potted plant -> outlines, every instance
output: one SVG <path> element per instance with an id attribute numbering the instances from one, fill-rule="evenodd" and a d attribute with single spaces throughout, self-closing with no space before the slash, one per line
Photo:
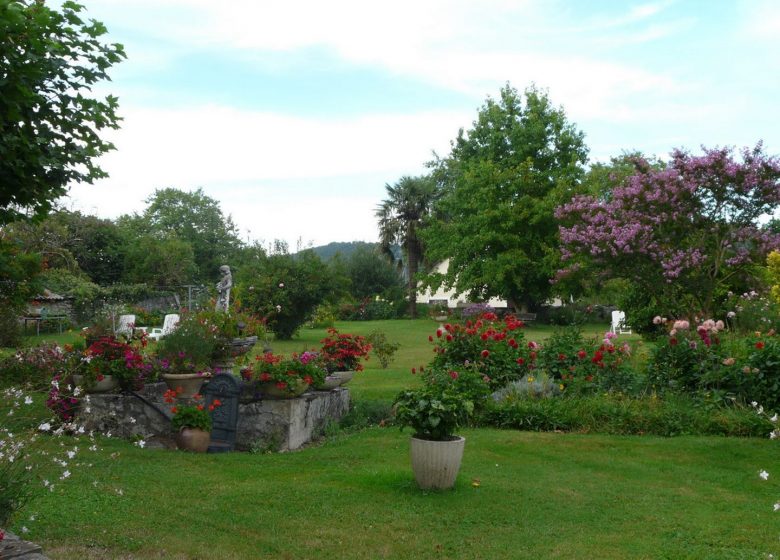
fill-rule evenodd
<path id="1" fill-rule="evenodd" d="M 167 390 L 164 396 L 165 402 L 175 405 L 170 409 L 173 414 L 171 424 L 174 431 L 177 445 L 180 449 L 196 452 L 206 452 L 209 446 L 212 423 L 211 413 L 222 403 L 215 398 L 208 407 L 198 402 L 203 398 L 199 395 L 193 395 L 194 404 L 176 404 L 176 399 L 182 398 L 180 390 Z"/>
<path id="2" fill-rule="evenodd" d="M 356 371 L 360 371 L 364 368 L 360 360 L 368 358 L 371 346 L 364 336 L 340 333 L 334 328 L 329 328 L 327 337 L 321 340 L 322 346 L 320 358 L 326 370 L 330 375 L 340 378 L 342 385 L 350 380 Z"/>
<path id="3" fill-rule="evenodd" d="M 180 390 L 180 396 L 184 398 L 191 398 L 200 391 L 203 382 L 211 376 L 210 362 L 215 351 L 216 343 L 214 336 L 209 334 L 207 329 L 203 325 L 189 317 L 184 317 L 176 329 L 158 342 L 156 356 L 160 364 L 161 376 L 171 390 Z"/>
<path id="4" fill-rule="evenodd" d="M 461 464 L 466 439 L 454 433 L 468 418 L 474 410 L 473 402 L 461 393 L 448 389 L 428 386 L 421 389 L 404 391 L 397 396 L 394 402 L 395 417 L 401 428 L 411 427 L 414 433 L 411 439 L 411 458 L 413 471 L 418 485 L 421 489 L 448 489 L 453 487 Z"/>
<path id="5" fill-rule="evenodd" d="M 102 337 L 88 347 L 84 352 L 82 360 L 83 364 L 74 376 L 74 380 L 76 384 L 84 387 L 88 392 L 108 392 L 118 387 L 125 391 L 141 390 L 150 371 L 141 354 L 130 345 L 112 337 Z"/>
<path id="6" fill-rule="evenodd" d="M 301 355 L 293 354 L 291 358 L 287 358 L 269 353 L 256 357 L 256 362 L 253 370 L 244 370 L 245 380 L 257 382 L 257 391 L 267 397 L 274 398 L 291 398 L 301 395 L 311 386 L 321 384 L 325 379 L 326 372 L 318 361 L 310 357 L 308 352 Z"/>

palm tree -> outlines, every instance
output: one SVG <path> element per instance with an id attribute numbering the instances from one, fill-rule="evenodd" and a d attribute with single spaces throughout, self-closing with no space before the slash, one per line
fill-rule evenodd
<path id="1" fill-rule="evenodd" d="M 435 182 L 428 176 L 415 177 L 403 176 L 393 185 L 386 184 L 387 197 L 378 207 L 375 214 L 378 219 L 381 247 L 384 252 L 391 255 L 391 246 L 396 243 L 401 246 L 405 257 L 408 277 L 408 289 L 411 317 L 417 318 L 416 300 L 417 296 L 417 284 L 416 275 L 424 256 L 424 249 L 418 235 L 418 231 L 424 218 L 429 215 L 437 195 Z"/>

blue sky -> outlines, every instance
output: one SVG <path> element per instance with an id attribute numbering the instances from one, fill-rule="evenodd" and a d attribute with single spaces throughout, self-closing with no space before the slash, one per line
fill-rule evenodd
<path id="1" fill-rule="evenodd" d="M 585 134 L 593 161 L 605 160 L 628 149 L 663 156 L 677 146 L 696 151 L 702 146 L 751 146 L 762 139 L 768 152 L 780 155 L 780 1 L 672 0 L 653 2 L 555 0 L 398 0 L 391 2 L 287 0 L 281 3 L 258 0 L 84 0 L 88 15 L 107 24 L 110 40 L 124 44 L 129 58 L 112 70 L 112 82 L 101 85 L 96 93 L 118 95 L 124 128 L 110 136 L 119 149 L 101 160 L 111 177 L 92 185 L 73 186 L 67 205 L 108 218 L 144 209 L 144 200 L 158 187 L 201 188 L 231 215 L 245 238 L 321 244 L 331 241 L 377 240 L 373 211 L 384 195 L 384 185 L 406 174 L 421 174 L 433 150 L 444 155 L 460 127 L 468 128 L 488 94 L 494 97 L 506 81 L 521 91 L 532 84 L 548 90 L 551 98 Z"/>

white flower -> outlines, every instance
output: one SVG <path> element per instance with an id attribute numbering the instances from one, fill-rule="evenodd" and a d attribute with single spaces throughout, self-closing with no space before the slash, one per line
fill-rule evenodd
<path id="1" fill-rule="evenodd" d="M 774 423 L 776 423 L 778 420 L 778 415 L 776 412 L 769 420 Z"/>
<path id="2" fill-rule="evenodd" d="M 759 475 L 762 480 L 766 480 L 769 478 L 769 474 L 767 471 L 763 470 L 762 469 L 759 473 Z"/>
<path id="3" fill-rule="evenodd" d="M 33 403 L 33 399 L 29 396 L 26 396 L 24 402 L 27 405 L 29 405 Z"/>
<path id="4" fill-rule="evenodd" d="M 135 424 L 136 423 L 136 419 L 134 417 L 130 417 L 129 420 L 131 424 Z"/>
<path id="5" fill-rule="evenodd" d="M 780 503 L 775 503 L 773 507 L 773 508 L 775 512 L 779 510 L 780 510 Z"/>
<path id="6" fill-rule="evenodd" d="M 48 422 L 43 422 L 45 423 L 40 424 L 38 428 L 39 431 L 49 431 L 51 428 L 51 424 Z"/>
<path id="7" fill-rule="evenodd" d="M 22 526 L 21 531 L 23 533 L 28 533 L 29 531 L 29 530 L 26 526 Z"/>
<path id="8" fill-rule="evenodd" d="M 62 475 L 60 479 L 63 480 L 69 477 L 70 477 L 71 473 L 69 470 L 65 470 Z"/>
<path id="9" fill-rule="evenodd" d="M 66 452 L 69 459 L 73 459 L 74 458 L 76 454 L 75 451 L 68 451 Z"/>
<path id="10" fill-rule="evenodd" d="M 758 403 L 755 401 L 751 401 L 751 406 L 755 408 L 756 406 L 757 408 Z"/>
<path id="11" fill-rule="evenodd" d="M 284 288 L 284 283 L 279 283 L 279 288 Z"/>
<path id="12" fill-rule="evenodd" d="M 280 305 L 276 305 L 276 308 L 277 312 L 280 312 L 282 308 L 282 306 Z"/>
<path id="13" fill-rule="evenodd" d="M 144 448 L 145 446 L 145 442 L 144 440 L 140 440 L 136 442 L 136 445 L 141 448 Z"/>
<path id="14" fill-rule="evenodd" d="M 50 483 L 48 480 L 44 479 L 43 482 L 44 487 L 49 487 Z"/>

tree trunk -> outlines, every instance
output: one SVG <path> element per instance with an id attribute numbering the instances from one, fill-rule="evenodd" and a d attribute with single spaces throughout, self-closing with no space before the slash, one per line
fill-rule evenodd
<path id="1" fill-rule="evenodd" d="M 413 320 L 417 318 L 417 285 L 416 276 L 418 268 L 419 256 L 416 245 L 415 243 L 407 243 L 407 250 L 408 271 L 409 277 L 408 282 L 409 302 L 410 316 Z"/>

